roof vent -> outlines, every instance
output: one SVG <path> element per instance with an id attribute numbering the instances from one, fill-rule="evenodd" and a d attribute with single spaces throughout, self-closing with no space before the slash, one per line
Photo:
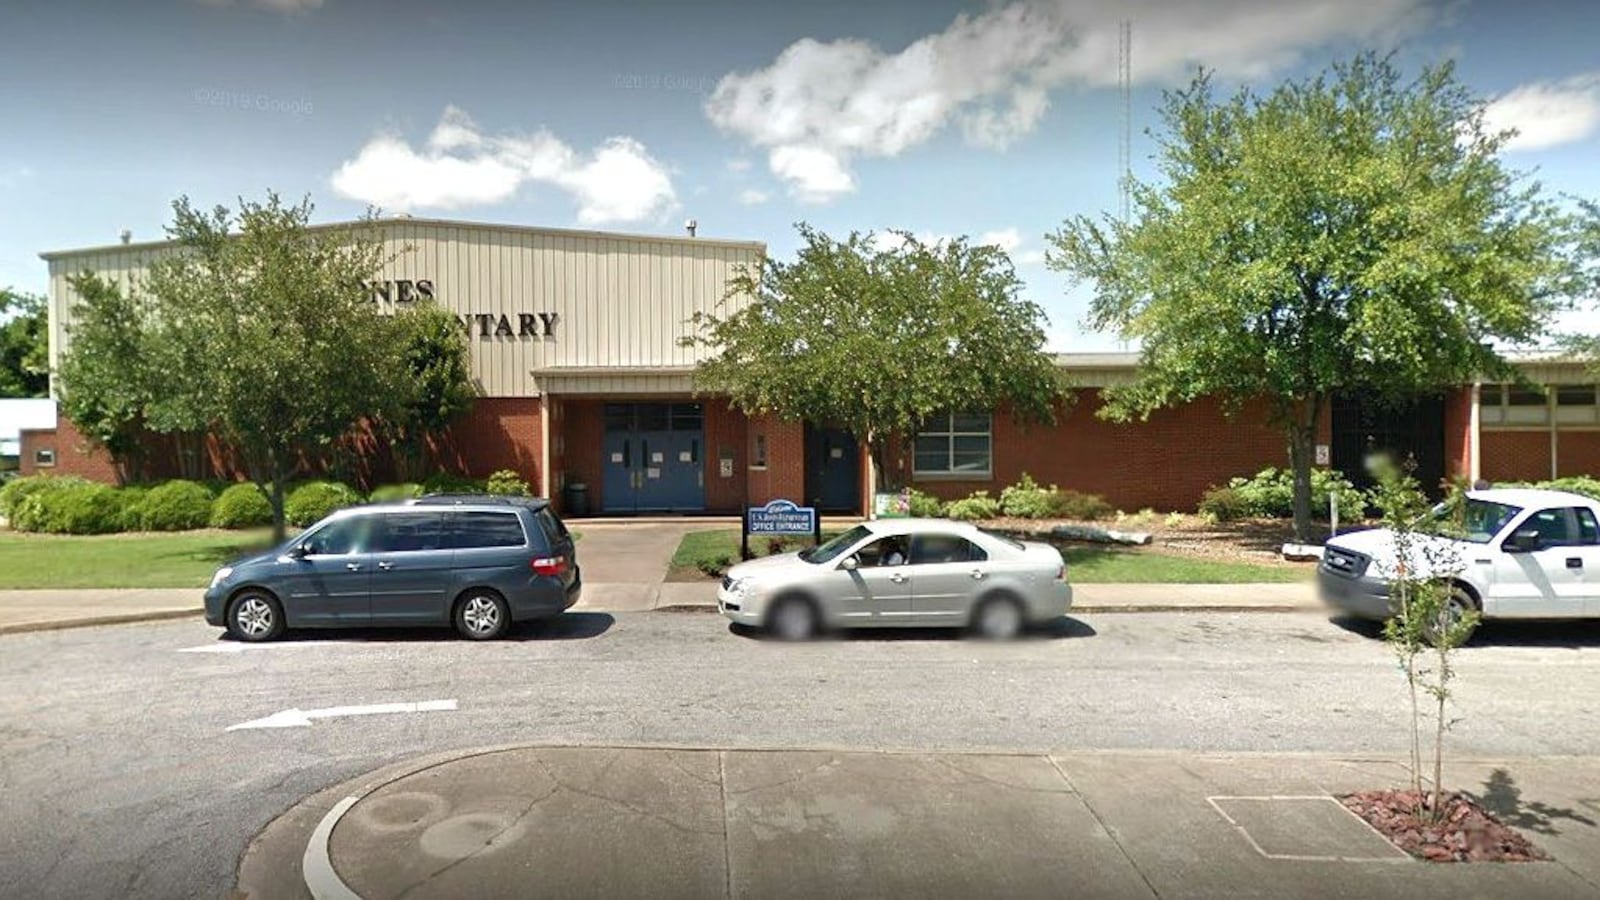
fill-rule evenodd
<path id="1" fill-rule="evenodd" d="M 131 242 L 132 232 L 128 229 L 122 229 L 119 235 L 121 244 L 127 245 Z"/>
<path id="2" fill-rule="evenodd" d="M 693 219 L 687 219 L 684 226 L 689 237 L 695 237 L 697 226 L 697 220 Z"/>

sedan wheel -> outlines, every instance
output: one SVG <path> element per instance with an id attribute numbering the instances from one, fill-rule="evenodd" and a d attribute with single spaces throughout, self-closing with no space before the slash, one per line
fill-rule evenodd
<path id="1" fill-rule="evenodd" d="M 813 606 L 808 601 L 797 599 L 780 600 L 770 614 L 767 625 L 769 631 L 780 639 L 788 641 L 803 641 L 814 637 L 818 629 L 817 615 Z"/>
<path id="2" fill-rule="evenodd" d="M 1011 598 L 997 597 L 985 601 L 979 606 L 975 621 L 976 631 L 981 637 L 992 640 L 1006 640 L 1018 636 L 1023 628 L 1023 619 L 1021 607 Z"/>
<path id="3" fill-rule="evenodd" d="M 509 610 L 504 600 L 496 594 L 484 592 L 471 594 L 457 606 L 455 625 L 461 635 L 472 640 L 488 640 L 502 636 L 510 625 Z"/>
<path id="4" fill-rule="evenodd" d="M 277 600 L 266 593 L 252 591 L 241 595 L 235 599 L 231 605 L 227 623 L 230 634 L 237 639 L 248 642 L 262 642 L 272 640 L 280 636 L 285 628 L 284 616 Z"/>

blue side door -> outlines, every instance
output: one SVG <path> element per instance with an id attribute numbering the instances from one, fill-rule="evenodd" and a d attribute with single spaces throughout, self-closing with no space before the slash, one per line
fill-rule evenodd
<path id="1" fill-rule="evenodd" d="M 334 520 L 306 535 L 299 543 L 307 552 L 302 558 L 289 560 L 278 584 L 288 625 L 310 627 L 363 624 L 370 621 L 369 579 L 372 568 L 372 558 L 368 550 L 371 517 L 362 515 Z"/>
<path id="2" fill-rule="evenodd" d="M 388 512 L 374 517 L 377 525 L 372 546 L 369 585 L 371 616 L 374 623 L 398 625 L 411 624 L 443 624 L 449 621 L 453 551 L 444 546 L 443 532 L 444 510 L 418 508 L 399 512 Z"/>
<path id="3" fill-rule="evenodd" d="M 603 443 L 603 473 L 601 489 L 601 506 L 603 511 L 631 513 L 637 509 L 636 483 L 639 470 L 639 440 L 632 431 L 607 431 Z"/>

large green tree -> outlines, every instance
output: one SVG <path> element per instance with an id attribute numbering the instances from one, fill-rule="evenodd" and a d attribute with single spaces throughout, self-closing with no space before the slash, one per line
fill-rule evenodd
<path id="1" fill-rule="evenodd" d="M 395 345 L 403 368 L 402 401 L 383 425 L 393 453 L 398 474 L 404 479 L 419 478 L 426 457 L 428 437 L 442 431 L 470 408 L 474 393 L 471 379 L 468 338 L 455 315 L 430 303 L 397 312 L 394 319 Z"/>
<path id="2" fill-rule="evenodd" d="M 47 305 L 44 297 L 0 288 L 0 397 L 45 397 L 49 387 Z"/>
<path id="3" fill-rule="evenodd" d="M 728 395 L 742 411 L 847 428 L 868 445 L 876 472 L 893 481 L 897 474 L 887 458 L 895 436 L 913 436 L 928 418 L 943 410 L 1008 408 L 1021 419 L 1053 419 L 1065 394 L 1065 379 L 1044 347 L 1043 310 L 1020 296 L 1022 285 L 1004 251 L 958 239 L 930 244 L 902 232 L 888 242 L 855 232 L 840 241 L 802 224 L 798 228 L 802 244 L 793 263 L 767 259 L 758 269 L 741 269 L 728 285 L 724 314 L 696 313 L 696 334 L 684 340 L 711 348 L 712 355 L 697 368 L 699 389 Z"/>
<path id="4" fill-rule="evenodd" d="M 75 296 L 67 330 L 69 338 L 58 363 L 60 412 L 83 434 L 103 447 L 117 463 L 124 478 L 137 470 L 142 453 L 147 411 L 152 401 L 151 389 L 163 387 L 161 365 L 154 350 L 155 337 L 148 310 L 111 282 L 88 272 L 68 277 Z"/>
<path id="5" fill-rule="evenodd" d="M 1302 540 L 1310 537 L 1310 475 L 1317 424 L 1335 391 L 1365 391 L 1396 398 L 1507 371 L 1497 348 L 1536 338 L 1557 302 L 1574 288 L 1572 219 L 1534 183 L 1503 165 L 1499 153 L 1511 135 L 1485 126 L 1484 103 L 1458 81 L 1451 65 L 1432 66 L 1410 80 L 1388 58 L 1367 54 L 1314 77 L 1285 83 L 1262 95 L 1247 88 L 1221 99 L 1204 73 L 1186 89 L 1167 94 L 1156 134 L 1159 181 L 1131 183 L 1132 216 L 1126 221 L 1077 217 L 1052 236 L 1051 266 L 1094 286 L 1089 323 L 1141 342 L 1141 367 L 1137 383 L 1108 391 L 1107 416 L 1124 420 L 1211 394 L 1235 408 L 1260 397 L 1285 433 L 1294 480 L 1295 527 Z"/>

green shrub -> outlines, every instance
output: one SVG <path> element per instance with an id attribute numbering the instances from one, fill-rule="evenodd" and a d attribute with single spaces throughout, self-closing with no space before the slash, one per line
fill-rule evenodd
<path id="1" fill-rule="evenodd" d="M 1232 478 L 1227 486 L 1237 492 L 1245 510 L 1240 517 L 1288 518 L 1293 515 L 1293 478 L 1291 470 L 1268 468 L 1249 478 L 1240 477 Z M 1312 485 L 1311 511 L 1314 518 L 1327 518 L 1330 494 L 1337 493 L 1341 519 L 1358 518 L 1366 508 L 1367 495 L 1353 486 L 1342 474 L 1334 470 L 1313 468 L 1311 475 Z"/>
<path id="2" fill-rule="evenodd" d="M 1115 508 L 1100 495 L 1082 493 L 1077 491 L 1056 489 L 1054 493 L 1051 517 L 1087 521 L 1095 521 L 1111 517 L 1116 513 Z"/>
<path id="3" fill-rule="evenodd" d="M 151 488 L 140 503 L 138 516 L 141 529 L 149 531 L 176 531 L 202 528 L 209 525 L 214 498 L 210 490 L 200 483 L 183 480 L 171 480 Z"/>
<path id="4" fill-rule="evenodd" d="M 709 577 L 720 577 L 729 568 L 733 565 L 733 559 L 729 556 L 724 554 L 711 558 L 704 558 L 697 561 L 696 565 L 700 572 Z"/>
<path id="5" fill-rule="evenodd" d="M 271 503 L 256 484 L 250 483 L 236 483 L 223 490 L 214 503 L 209 524 L 215 528 L 233 529 L 254 527 L 271 524 L 273 519 Z"/>
<path id="6" fill-rule="evenodd" d="M 0 515 L 12 521 L 14 528 L 19 507 L 26 498 L 36 493 L 70 485 L 91 483 L 85 479 L 75 476 L 36 475 L 15 478 L 0 487 Z"/>
<path id="7" fill-rule="evenodd" d="M 482 493 L 485 489 L 484 483 L 458 474 L 447 472 L 437 472 L 424 479 L 423 484 L 424 492 L 429 494 L 444 493 Z"/>
<path id="8" fill-rule="evenodd" d="M 126 486 L 118 489 L 118 531 L 130 532 L 141 530 L 141 511 L 143 503 L 149 492 L 149 488 L 145 486 Z"/>
<path id="9" fill-rule="evenodd" d="M 374 489 L 369 496 L 368 501 L 374 503 L 385 503 L 394 502 L 421 497 L 425 490 L 422 484 L 408 482 L 395 484 L 382 485 Z"/>
<path id="10" fill-rule="evenodd" d="M 297 527 L 305 527 L 315 523 L 336 510 L 357 504 L 362 500 L 356 491 L 342 483 L 325 481 L 313 481 L 297 486 L 289 495 L 285 503 L 285 517 L 288 524 Z"/>
<path id="11" fill-rule="evenodd" d="M 485 486 L 486 492 L 490 494 L 527 496 L 531 493 L 527 482 L 522 479 L 515 470 L 503 469 L 490 474 Z"/>
<path id="12" fill-rule="evenodd" d="M 102 483 L 82 482 L 51 486 L 29 495 L 17 508 L 14 524 L 19 530 L 63 534 L 103 534 L 120 530 L 121 508 L 117 489 Z"/>
<path id="13" fill-rule="evenodd" d="M 1018 483 L 1002 490 L 999 502 L 1001 510 L 1008 517 L 1031 519 L 1048 518 L 1054 513 L 1054 489 L 1040 486 L 1025 472 Z"/>
<path id="14" fill-rule="evenodd" d="M 1579 494 L 1590 498 L 1600 500 L 1600 480 L 1587 476 L 1568 476 L 1561 478 L 1528 484 L 1504 484 L 1495 486 L 1512 487 L 1529 487 L 1533 488 L 1566 491 Z"/>
<path id="15" fill-rule="evenodd" d="M 997 518 L 1001 512 L 1000 501 L 989 496 L 988 491 L 978 491 L 965 498 L 953 501 L 946 507 L 946 515 L 951 518 L 966 521 L 973 521 Z"/>
<path id="16" fill-rule="evenodd" d="M 1230 486 L 1210 487 L 1204 494 L 1198 506 L 1200 512 L 1219 522 L 1229 522 L 1253 516 L 1253 508 L 1249 500 L 1236 488 Z"/>
<path id="17" fill-rule="evenodd" d="M 927 518 L 939 518 L 945 514 L 945 504 L 938 498 L 925 492 L 912 488 L 907 491 L 909 498 L 909 513 L 912 517 Z"/>

